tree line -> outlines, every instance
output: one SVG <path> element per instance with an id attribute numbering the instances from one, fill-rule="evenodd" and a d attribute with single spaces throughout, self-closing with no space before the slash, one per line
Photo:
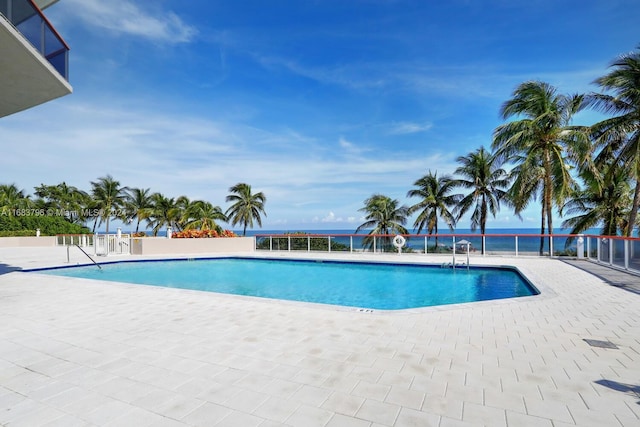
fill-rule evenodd
<path id="1" fill-rule="evenodd" d="M 417 203 L 407 206 L 385 195 L 375 194 L 364 201 L 365 222 L 356 230 L 371 230 L 370 234 L 408 234 L 405 226 L 410 215 L 418 213 L 413 225 L 419 234 L 423 229 L 437 236 L 440 217 L 451 231 L 463 215 L 471 211 L 471 229 L 484 234 L 489 216 L 495 217 L 502 203 L 508 205 L 518 217 L 534 201 L 540 201 L 541 213 L 540 234 L 553 234 L 553 213 L 555 208 L 560 217 L 569 216 L 561 225 L 574 235 L 599 226 L 603 235 L 631 235 L 638 224 L 637 215 L 640 202 L 640 45 L 635 51 L 620 56 L 611 63 L 609 73 L 593 81 L 602 91 L 585 94 L 562 94 L 547 82 L 529 81 L 520 84 L 500 109 L 502 120 L 510 120 L 494 129 L 490 152 L 483 147 L 456 159 L 460 166 L 454 172 L 457 177 L 429 172 L 415 182 L 406 197 L 420 199 Z M 573 116 L 588 107 L 610 116 L 590 126 L 571 125 Z M 539 250 L 542 254 L 545 240 L 541 238 Z M 512 165 L 508 173 L 504 165 Z"/>
<path id="2" fill-rule="evenodd" d="M 253 228 L 254 223 L 262 227 L 262 215 L 266 215 L 265 209 L 266 197 L 262 192 L 253 193 L 250 184 L 239 183 L 229 188 L 229 194 L 225 201 L 231 204 L 224 213 L 220 207 L 204 200 L 190 200 L 186 195 L 175 198 L 169 197 L 157 192 L 152 193 L 149 188 L 130 188 L 122 185 L 109 174 L 91 182 L 91 192 L 86 192 L 63 182 L 56 185 L 42 185 L 35 187 L 35 200 L 27 195 L 14 184 L 0 184 L 0 212 L 3 216 L 26 217 L 61 217 L 73 224 L 92 224 L 92 232 L 104 224 L 108 234 L 111 219 L 117 219 L 127 224 L 136 224 L 135 233 L 139 232 L 141 222 L 151 229 L 155 237 L 163 227 L 171 227 L 177 231 L 196 229 L 223 231 L 218 221 L 227 222 L 233 226 L 240 225 L 245 236 L 247 228 Z"/>

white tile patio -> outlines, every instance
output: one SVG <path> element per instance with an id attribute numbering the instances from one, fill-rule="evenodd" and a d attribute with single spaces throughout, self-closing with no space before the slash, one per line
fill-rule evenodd
<path id="1" fill-rule="evenodd" d="M 0 425 L 13 426 L 279 426 L 511 426 L 640 426 L 640 295 L 605 284 L 601 279 L 556 259 L 473 257 L 473 264 L 517 266 L 542 292 L 540 296 L 392 312 L 358 310 L 173 289 L 94 281 L 17 272 L 12 269 L 66 264 L 65 248 L 17 248 L 0 250 L 0 306 Z M 443 257 L 407 255 L 324 254 L 320 257 L 442 263 Z M 593 348 L 582 339 L 610 340 L 618 349 Z M 81 255 L 73 254 L 71 263 L 83 262 Z"/>

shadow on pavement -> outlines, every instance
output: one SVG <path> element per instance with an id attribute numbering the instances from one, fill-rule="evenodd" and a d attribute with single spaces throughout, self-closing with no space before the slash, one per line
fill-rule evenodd
<path id="1" fill-rule="evenodd" d="M 14 271 L 18 271 L 22 270 L 22 268 L 9 265 L 2 263 L 0 263 L 0 275 L 9 273 Z"/>
<path id="2" fill-rule="evenodd" d="M 595 383 L 604 386 L 613 390 L 632 395 L 636 398 L 640 399 L 640 385 L 625 384 L 616 381 L 602 379 L 595 381 Z M 636 403 L 640 405 L 640 400 Z"/>
<path id="3" fill-rule="evenodd" d="M 617 287 L 636 294 L 640 295 L 640 277 L 630 273 L 599 264 L 584 260 L 579 260 L 567 259 L 562 261 L 599 278 L 610 285 Z"/>

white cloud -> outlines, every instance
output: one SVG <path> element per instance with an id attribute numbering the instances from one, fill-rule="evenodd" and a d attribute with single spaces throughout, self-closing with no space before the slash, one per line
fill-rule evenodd
<path id="1" fill-rule="evenodd" d="M 429 130 L 433 127 L 433 124 L 429 122 L 418 123 L 412 122 L 396 122 L 391 124 L 388 133 L 392 135 L 401 135 L 412 134 L 416 133 L 425 132 Z"/>
<path id="2" fill-rule="evenodd" d="M 323 222 L 337 222 L 338 220 L 335 216 L 334 212 L 328 212 L 330 213 L 321 220 Z"/>
<path id="3" fill-rule="evenodd" d="M 353 142 L 349 141 L 345 138 L 341 136 L 338 141 L 339 145 L 344 151 L 346 154 L 350 154 L 357 155 L 370 151 L 370 149 L 365 147 L 360 146 Z"/>
<path id="4" fill-rule="evenodd" d="M 348 141 L 343 137 L 340 137 L 339 140 L 339 145 L 343 148 L 347 150 L 353 150 L 355 147 L 356 146 L 352 143 Z"/>
<path id="5" fill-rule="evenodd" d="M 106 2 L 98 0 L 67 0 L 61 4 L 66 4 L 68 13 L 75 15 L 92 28 L 103 28 L 117 34 L 125 34 L 143 37 L 155 41 L 174 44 L 192 41 L 197 32 L 195 28 L 183 22 L 181 18 L 174 13 L 161 11 L 154 13 L 149 10 L 142 10 L 133 2 L 129 0 L 113 0 Z"/>

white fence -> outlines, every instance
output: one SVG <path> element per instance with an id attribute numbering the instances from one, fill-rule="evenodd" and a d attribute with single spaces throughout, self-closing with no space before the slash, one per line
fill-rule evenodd
<path id="1" fill-rule="evenodd" d="M 94 243 L 94 254 L 103 256 L 110 255 L 126 255 L 130 254 L 130 234 L 105 234 L 103 235 L 96 235 Z"/>
<path id="2" fill-rule="evenodd" d="M 105 234 L 59 235 L 57 237 L 57 246 L 78 246 L 82 248 L 89 248 L 93 247 L 93 254 L 102 256 L 113 255 L 126 255 L 131 253 L 130 244 L 130 234 Z"/>
<path id="3" fill-rule="evenodd" d="M 81 247 L 90 247 L 94 246 L 94 234 L 61 234 L 56 236 L 57 240 L 57 246 L 70 246 L 77 245 Z"/>

